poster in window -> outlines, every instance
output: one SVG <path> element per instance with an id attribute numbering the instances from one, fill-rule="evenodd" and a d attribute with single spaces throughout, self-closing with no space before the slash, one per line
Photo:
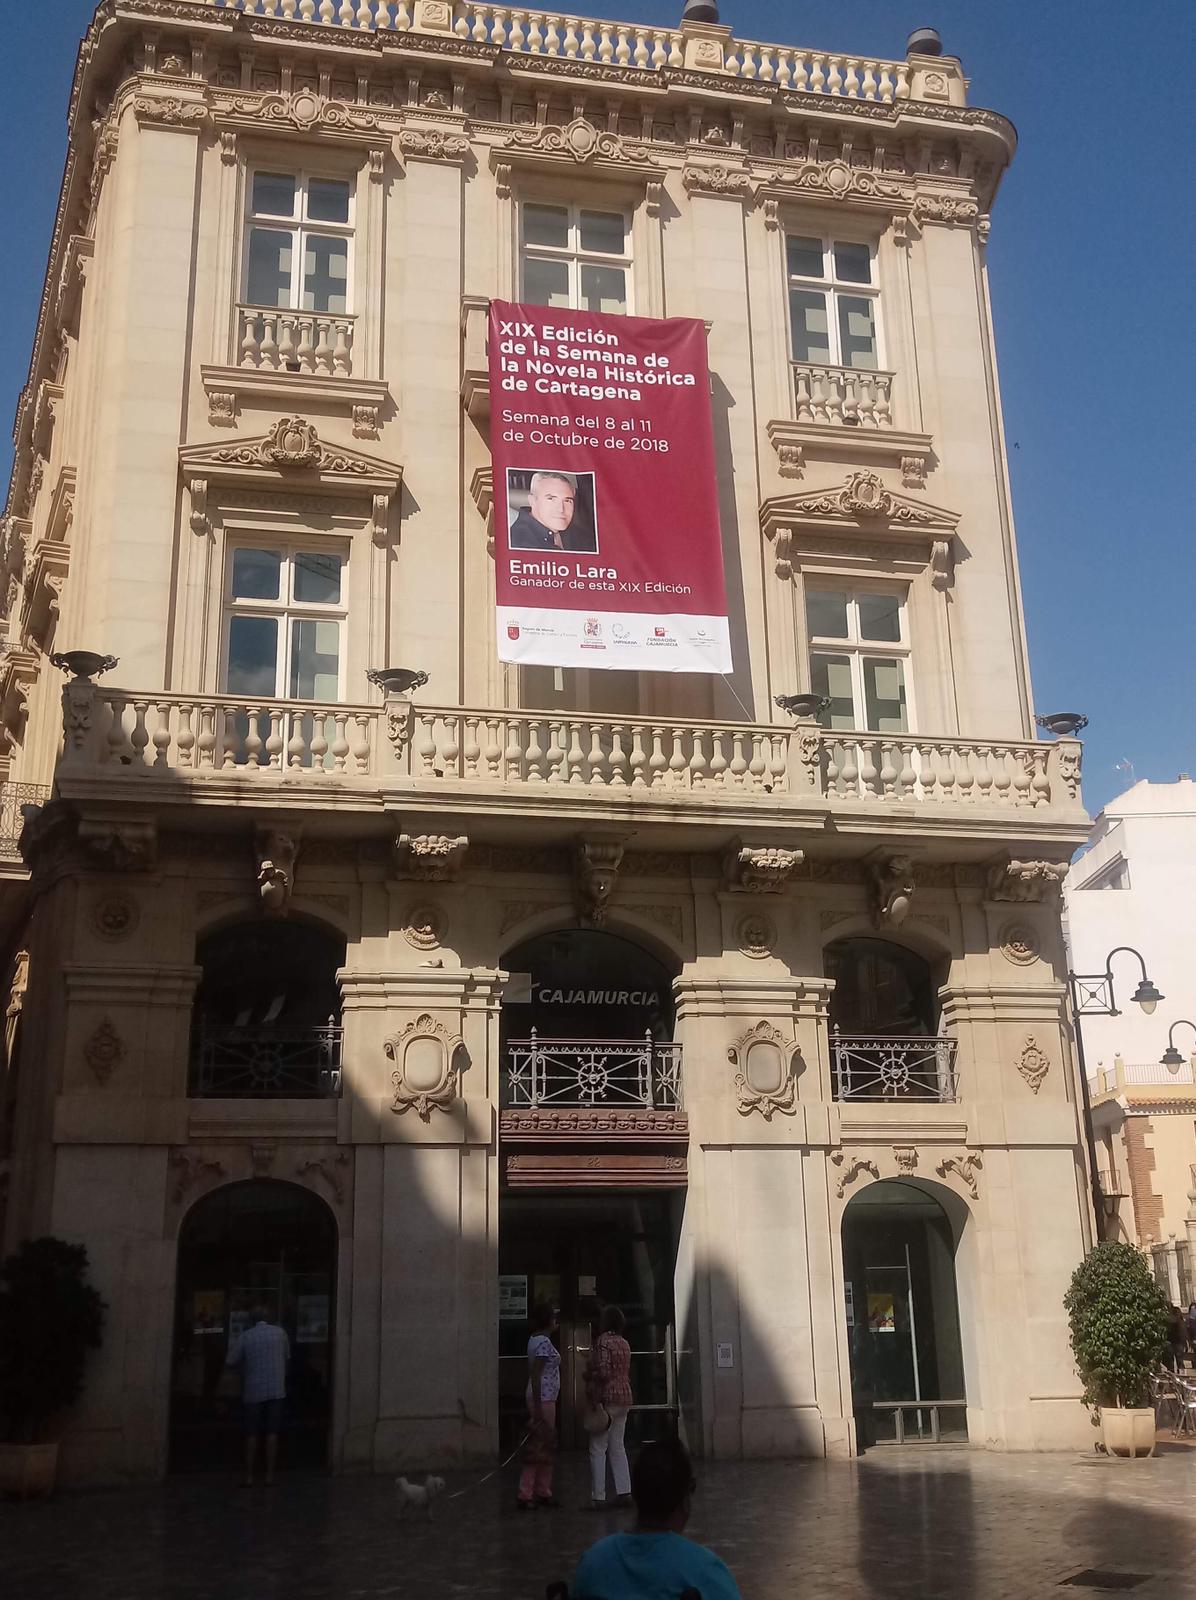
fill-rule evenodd
<path id="1" fill-rule="evenodd" d="M 329 1296 L 325 1294 L 301 1294 L 296 1297 L 296 1344 L 322 1344 L 329 1340 Z"/>
<path id="2" fill-rule="evenodd" d="M 896 1330 L 896 1311 L 894 1293 L 887 1291 L 868 1291 L 867 1297 L 869 1331 L 875 1334 L 894 1334 Z"/>
<path id="3" fill-rule="evenodd" d="M 523 1274 L 500 1274 L 498 1282 L 499 1292 L 499 1321 L 526 1321 L 528 1316 L 528 1283 L 527 1276 Z"/>
<path id="4" fill-rule="evenodd" d="M 650 319 L 492 301 L 488 348 L 494 488 L 498 659 L 532 665 L 643 671 L 730 672 L 731 660 L 704 324 L 696 319 Z"/>

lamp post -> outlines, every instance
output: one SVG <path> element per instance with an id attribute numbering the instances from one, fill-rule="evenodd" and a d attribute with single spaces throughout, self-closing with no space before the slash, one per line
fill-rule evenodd
<path id="1" fill-rule="evenodd" d="M 1143 956 L 1134 947 L 1120 946 L 1109 952 L 1104 971 L 1096 974 L 1081 974 L 1068 970 L 1067 980 L 1074 1021 L 1084 1124 L 1090 1171 L 1090 1182 L 1097 1239 L 1104 1238 L 1102 1201 L 1096 1155 L 1096 1149 L 1081 1023 L 1082 1015 L 1118 1016 L 1122 1013 L 1116 1005 L 1112 964 L 1113 957 L 1121 953 L 1132 954 L 1140 964 L 1141 978 L 1131 1000 L 1140 1006 L 1144 1014 L 1150 1015 L 1164 997 L 1149 978 Z"/>
<path id="2" fill-rule="evenodd" d="M 1169 1029 L 1167 1049 L 1159 1061 L 1173 1074 L 1177 1073 L 1183 1065 L 1183 1058 L 1180 1053 L 1174 1046 L 1173 1038 L 1175 1029 L 1180 1026 L 1185 1026 L 1192 1029 L 1196 1034 L 1196 1024 L 1187 1019 L 1178 1019 Z"/>

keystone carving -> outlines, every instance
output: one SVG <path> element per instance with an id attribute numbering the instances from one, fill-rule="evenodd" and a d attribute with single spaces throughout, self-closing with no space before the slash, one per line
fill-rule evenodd
<path id="1" fill-rule="evenodd" d="M 987 875 L 987 897 L 993 901 L 1024 903 L 1050 901 L 1058 894 L 1068 869 L 1067 863 L 1012 859 L 1007 862 L 994 863 L 989 867 Z"/>
<path id="2" fill-rule="evenodd" d="M 156 825 L 151 821 L 114 821 L 84 818 L 78 824 L 78 835 L 80 846 L 93 865 L 120 872 L 146 870 L 155 864 L 157 849 Z"/>
<path id="3" fill-rule="evenodd" d="M 400 833 L 394 844 L 394 867 L 399 876 L 429 882 L 455 882 L 460 876 L 469 842 L 467 835 L 452 836 L 429 834 L 414 836 Z"/>
<path id="4" fill-rule="evenodd" d="M 294 885 L 295 865 L 298 849 L 298 834 L 275 830 L 259 830 L 256 836 L 256 847 L 258 863 L 257 884 L 263 910 L 270 915 L 283 915 L 289 903 Z"/>
<path id="5" fill-rule="evenodd" d="M 738 1069 L 734 1079 L 737 1109 L 744 1116 L 758 1111 L 767 1122 L 778 1112 L 791 1116 L 796 1110 L 796 1083 L 795 1062 L 798 1051 L 796 1043 L 763 1019 L 733 1043 L 727 1050 L 728 1061 Z"/>
<path id="6" fill-rule="evenodd" d="M 265 1178 L 270 1175 L 277 1152 L 278 1142 L 275 1138 L 251 1142 L 249 1148 L 251 1169 L 255 1178 Z"/>
<path id="7" fill-rule="evenodd" d="M 724 870 L 727 889 L 734 892 L 757 893 L 779 893 L 804 860 L 804 852 L 774 847 L 752 846 L 737 844 L 730 849 L 724 861 Z"/>
<path id="8" fill-rule="evenodd" d="M 917 1169 L 919 1158 L 919 1153 L 916 1147 L 909 1146 L 905 1147 L 893 1147 L 893 1154 L 898 1172 L 903 1175 L 910 1175 Z"/>
<path id="9" fill-rule="evenodd" d="M 892 855 L 881 861 L 872 863 L 870 867 L 870 884 L 874 924 L 879 928 L 900 926 L 908 916 L 916 886 L 912 860 L 907 855 Z"/>
<path id="10" fill-rule="evenodd" d="M 391 1078 L 394 1091 L 392 1110 L 399 1115 L 413 1108 L 422 1121 L 429 1122 L 433 1108 L 447 1112 L 458 1096 L 458 1054 L 463 1047 L 463 1040 L 426 1012 L 408 1022 L 404 1029 L 384 1042 L 385 1055 L 396 1066 Z"/>
<path id="11" fill-rule="evenodd" d="M 105 1016 L 83 1046 L 83 1058 L 101 1084 L 106 1084 L 125 1055 L 124 1045 L 111 1019 Z"/>
<path id="12" fill-rule="evenodd" d="M 965 1156 L 953 1156 L 945 1158 L 938 1163 L 935 1170 L 944 1178 L 954 1172 L 965 1185 L 974 1201 L 980 1198 L 976 1172 L 984 1167 L 982 1157 L 977 1153 L 972 1153 Z"/>
<path id="13" fill-rule="evenodd" d="M 1039 1045 L 1033 1035 L 1027 1035 L 1022 1047 L 1017 1063 L 1018 1070 L 1032 1090 L 1037 1095 L 1050 1067 L 1049 1057 Z"/>
<path id="14" fill-rule="evenodd" d="M 575 864 L 576 885 L 580 920 L 586 925 L 598 927 L 604 924 L 610 899 L 614 890 L 624 851 L 622 841 L 590 839 L 580 841 L 576 847 Z"/>

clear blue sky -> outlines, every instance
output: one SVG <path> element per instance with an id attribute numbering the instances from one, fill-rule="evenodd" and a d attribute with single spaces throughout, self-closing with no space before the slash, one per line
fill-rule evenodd
<path id="1" fill-rule="evenodd" d="M 935 25 L 972 78 L 971 103 L 999 109 L 1016 123 L 1022 146 L 997 203 L 989 253 L 1036 708 L 1087 712 L 1085 798 L 1093 812 L 1126 784 L 1115 763 L 1130 760 L 1137 776 L 1163 780 L 1196 768 L 1196 700 L 1192 684 L 1193 598 L 1196 587 L 1196 237 L 1189 86 L 1196 57 L 1196 0 L 803 0 L 739 0 L 722 15 L 744 37 L 900 58 L 912 27 Z M 0 410 L 6 419 L 0 474 L 8 481 L 8 426 L 26 371 L 65 145 L 65 110 L 76 45 L 92 12 L 91 0 L 0 0 L 0 35 L 9 86 L 0 109 L 0 203 L 6 317 L 0 323 Z M 604 0 L 593 12 L 659 24 L 676 20 L 663 0 Z"/>

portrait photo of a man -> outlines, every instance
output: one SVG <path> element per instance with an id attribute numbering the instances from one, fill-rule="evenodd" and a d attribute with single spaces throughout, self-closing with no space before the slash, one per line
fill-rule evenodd
<path id="1" fill-rule="evenodd" d="M 548 469 L 536 470 L 507 469 L 507 498 L 509 521 L 509 548 L 513 550 L 554 550 L 595 554 L 598 550 L 593 473 L 566 473 Z"/>

